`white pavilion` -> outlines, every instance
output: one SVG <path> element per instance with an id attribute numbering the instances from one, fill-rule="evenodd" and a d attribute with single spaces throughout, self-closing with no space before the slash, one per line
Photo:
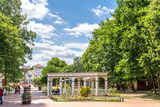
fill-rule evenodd
<path id="1" fill-rule="evenodd" d="M 60 96 L 62 96 L 62 82 L 63 84 L 62 80 L 64 77 L 64 94 L 66 94 L 66 78 L 71 78 L 72 84 L 71 88 L 72 90 L 72 96 L 74 95 L 75 85 L 75 79 L 79 80 L 78 81 L 78 92 L 80 92 L 80 80 L 82 79 L 84 83 L 84 87 L 86 87 L 86 82 L 88 81 L 92 81 L 91 89 L 92 91 L 92 96 L 95 93 L 95 95 L 98 96 L 99 83 L 99 79 L 97 78 L 101 77 L 104 78 L 105 82 L 105 87 L 104 92 L 105 90 L 105 95 L 107 95 L 107 89 L 108 85 L 107 76 L 108 72 L 85 72 L 81 73 L 47 73 L 47 95 L 49 96 L 51 95 L 52 87 L 52 82 L 54 78 L 58 78 L 60 79 L 59 83 L 60 91 Z M 94 78 L 95 80 L 95 92 L 94 91 Z"/>

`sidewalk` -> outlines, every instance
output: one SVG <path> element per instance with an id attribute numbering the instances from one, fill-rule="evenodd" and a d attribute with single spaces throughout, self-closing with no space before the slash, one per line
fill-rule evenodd
<path id="1" fill-rule="evenodd" d="M 0 107 L 22 107 L 26 106 L 33 107 L 54 107 L 52 106 L 53 100 L 50 99 L 40 91 L 39 91 L 35 88 L 31 88 L 32 100 L 31 104 L 27 105 L 22 105 L 21 96 L 23 92 L 23 88 L 21 88 L 21 92 L 20 94 L 18 93 L 16 94 L 12 93 L 7 96 L 3 96 L 5 97 L 3 101 L 3 103 L 4 104 L 0 105 Z"/>
<path id="2" fill-rule="evenodd" d="M 160 103 L 146 101 L 136 100 L 125 100 L 125 102 L 56 102 L 50 99 L 40 91 L 36 90 L 38 89 L 32 88 L 31 87 L 32 100 L 31 104 L 27 105 L 22 105 L 21 97 L 22 91 L 21 94 L 11 94 L 7 96 L 5 96 L 4 102 L 0 107 L 25 107 L 23 106 L 28 107 L 160 107 Z M 22 88 L 21 90 L 23 91 Z"/>

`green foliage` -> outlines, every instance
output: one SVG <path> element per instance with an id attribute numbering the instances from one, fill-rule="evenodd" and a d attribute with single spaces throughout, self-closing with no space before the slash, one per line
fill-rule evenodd
<path id="1" fill-rule="evenodd" d="M 25 58 L 27 58 L 31 59 L 32 54 L 32 50 L 28 45 L 28 44 L 33 45 L 34 39 L 35 37 L 36 39 L 36 33 L 27 30 L 27 24 L 30 22 L 26 20 L 26 15 L 20 14 L 22 13 L 21 4 L 21 0 L 0 0 L 0 36 L 0 68 L 3 73 L 4 73 L 5 79 L 6 80 L 8 80 L 4 82 L 7 84 L 7 81 L 10 82 L 16 81 L 22 77 L 21 72 L 19 69 L 19 66 L 24 64 L 26 62 Z"/>
<path id="2" fill-rule="evenodd" d="M 70 72 L 74 72 L 74 64 L 66 66 L 60 71 L 68 73 Z"/>
<path id="3" fill-rule="evenodd" d="M 11 88 L 7 85 L 3 86 L 3 89 L 5 89 L 9 91 L 10 89 Z"/>
<path id="4" fill-rule="evenodd" d="M 47 84 L 47 76 L 42 76 L 40 80 L 41 82 L 41 84 Z"/>
<path id="5" fill-rule="evenodd" d="M 62 72 L 63 70 L 62 69 L 67 66 L 66 62 L 62 60 L 58 59 L 60 58 L 54 57 L 56 58 L 52 58 L 49 62 L 48 60 L 47 66 L 43 68 L 42 73 L 43 76 L 46 76 L 48 72 L 49 73 L 53 73 Z"/>
<path id="6" fill-rule="evenodd" d="M 12 87 L 14 90 L 15 86 L 14 84 L 9 86 Z"/>
<path id="7" fill-rule="evenodd" d="M 149 79 L 153 82 L 160 81 L 156 79 L 156 75 L 160 74 L 160 54 L 160 37 L 159 39 L 160 29 L 160 1 L 158 0 L 117 0 L 117 8 L 112 15 L 114 18 L 114 20 L 107 19 L 104 23 L 103 20 L 99 25 L 100 27 L 92 32 L 93 37 L 90 41 L 89 46 L 82 56 L 82 61 L 85 67 L 88 72 L 92 72 L 96 71 L 100 72 L 109 71 L 109 77 L 110 85 L 117 84 L 122 84 L 127 82 L 128 84 L 132 83 L 136 80 L 141 79 Z"/>
<path id="8" fill-rule="evenodd" d="M 59 87 L 59 84 L 57 84 L 56 87 Z"/>
<path id="9" fill-rule="evenodd" d="M 86 71 L 83 64 L 82 63 L 82 58 L 80 57 L 75 57 L 73 60 L 73 68 L 74 72 L 85 72 Z"/>
<path id="10" fill-rule="evenodd" d="M 66 84 L 66 89 L 70 89 L 72 88 L 68 85 L 70 84 Z"/>
<path id="11" fill-rule="evenodd" d="M 108 91 L 108 95 L 116 95 L 117 91 L 117 89 L 115 88 L 112 88 L 108 89 L 107 93 Z"/>
<path id="12" fill-rule="evenodd" d="M 41 77 L 35 77 L 31 80 L 36 84 L 41 84 Z"/>
<path id="13" fill-rule="evenodd" d="M 91 91 L 89 87 L 82 87 L 80 91 L 80 95 L 83 97 L 89 97 L 87 96 L 91 94 Z"/>

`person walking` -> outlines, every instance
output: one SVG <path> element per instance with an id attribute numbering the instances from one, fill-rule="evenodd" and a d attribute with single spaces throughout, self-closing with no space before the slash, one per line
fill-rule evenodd
<path id="1" fill-rule="evenodd" d="M 0 86 L 0 99 L 1 103 L 0 104 L 4 103 L 3 102 L 3 98 L 2 100 L 3 94 L 3 90 Z"/>

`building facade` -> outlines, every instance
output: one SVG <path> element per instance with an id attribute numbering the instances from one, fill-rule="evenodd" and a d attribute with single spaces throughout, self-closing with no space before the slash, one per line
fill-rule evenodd
<path id="1" fill-rule="evenodd" d="M 34 77 L 41 77 L 42 75 L 43 66 L 39 64 L 35 64 L 37 65 L 33 66 L 33 70 L 29 70 L 31 68 L 26 69 L 26 67 L 21 67 L 21 69 L 23 69 L 28 70 L 26 74 L 25 76 L 27 84 L 28 83 L 33 83 L 32 80 Z M 24 74 L 24 73 L 23 72 L 23 74 Z"/>
<path id="2" fill-rule="evenodd" d="M 43 66 L 39 64 L 36 64 L 33 68 L 35 77 L 41 77 L 42 75 Z"/>

